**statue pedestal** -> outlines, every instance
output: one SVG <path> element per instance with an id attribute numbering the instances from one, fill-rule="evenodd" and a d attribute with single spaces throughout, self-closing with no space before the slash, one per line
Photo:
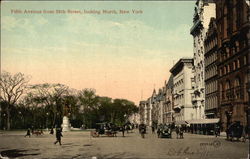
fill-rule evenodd
<path id="1" fill-rule="evenodd" d="M 67 116 L 64 116 L 63 118 L 63 122 L 61 126 L 62 127 L 62 131 L 65 132 L 66 131 L 70 131 L 70 125 L 69 120 Z"/>

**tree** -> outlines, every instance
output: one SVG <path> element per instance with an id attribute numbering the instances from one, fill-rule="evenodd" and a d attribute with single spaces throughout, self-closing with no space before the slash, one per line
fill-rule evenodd
<path id="1" fill-rule="evenodd" d="M 138 111 L 138 109 L 133 102 L 130 101 L 125 99 L 114 99 L 111 113 L 111 122 L 116 122 L 120 124 L 124 123 L 125 121 L 126 123 L 127 117 L 128 117 L 132 114 Z"/>
<path id="2" fill-rule="evenodd" d="M 116 99 L 112 100 L 111 98 L 105 97 L 100 97 L 99 102 L 100 102 L 100 106 L 99 110 L 100 114 L 104 116 L 105 120 L 105 121 L 114 123 L 120 125 L 120 124 L 124 124 L 129 116 L 138 111 L 138 109 L 133 102 L 130 101 L 125 99 Z"/>
<path id="3" fill-rule="evenodd" d="M 7 130 L 9 130 L 11 125 L 10 124 L 10 107 L 15 105 L 20 97 L 24 94 L 26 90 L 28 85 L 29 79 L 28 77 L 21 73 L 17 73 L 13 75 L 10 74 L 10 73 L 3 71 L 5 72 L 1 73 L 0 80 L 0 95 L 2 99 L 3 100 L 7 103 L 6 107 L 7 119 Z"/>
<path id="4" fill-rule="evenodd" d="M 65 105 L 64 101 L 64 97 L 68 95 L 69 95 L 69 87 L 62 84 L 50 84 L 46 83 L 44 84 L 40 84 L 34 85 L 31 87 L 31 91 L 27 97 L 31 97 L 26 101 L 33 100 L 34 100 L 38 102 L 40 106 L 41 108 L 41 106 L 45 107 L 46 111 L 48 111 L 52 119 L 51 122 L 52 122 L 51 125 L 54 126 L 57 120 L 57 124 L 61 124 L 61 121 L 64 114 Z"/>
<path id="5" fill-rule="evenodd" d="M 94 89 L 90 89 L 86 88 L 86 89 L 79 91 L 78 95 L 79 103 L 80 103 L 83 114 L 83 120 L 86 125 L 87 123 L 87 126 L 92 127 L 94 123 L 98 120 L 98 114 L 99 106 L 100 106 L 98 102 L 99 97 L 97 95 L 96 97 L 95 91 Z"/>

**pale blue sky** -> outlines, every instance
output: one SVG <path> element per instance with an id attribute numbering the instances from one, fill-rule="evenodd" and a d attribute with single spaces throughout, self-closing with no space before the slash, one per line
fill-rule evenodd
<path id="1" fill-rule="evenodd" d="M 62 2 L 55 1 L 51 2 L 3 2 L 1 6 L 1 41 L 2 69 L 14 73 L 19 71 L 32 76 L 31 83 L 52 82 L 58 82 L 69 85 L 71 87 L 78 89 L 89 87 L 95 88 L 98 94 L 108 96 L 115 98 L 126 98 L 137 103 L 141 98 L 141 93 L 143 90 L 143 99 L 150 96 L 155 85 L 156 89 L 163 86 L 164 80 L 168 80 L 169 74 L 169 69 L 173 66 L 173 62 L 184 56 L 192 56 L 192 37 L 189 33 L 192 23 L 194 7 L 194 2 L 179 1 L 179 2 L 168 1 L 162 2 L 135 2 L 131 1 L 115 2 L 102 2 L 98 1 L 94 2 Z M 129 10 L 131 13 L 131 9 L 142 10 L 143 14 L 119 14 L 115 15 L 103 14 L 35 14 L 11 14 L 11 9 L 30 10 L 55 10 L 59 9 L 64 10 L 101 10 L 105 9 L 110 10 Z"/>

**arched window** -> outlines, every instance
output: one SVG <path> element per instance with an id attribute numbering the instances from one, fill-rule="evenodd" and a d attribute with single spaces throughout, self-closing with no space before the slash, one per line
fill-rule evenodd
<path id="1" fill-rule="evenodd" d="M 225 90 L 229 90 L 230 88 L 230 81 L 228 80 L 226 81 Z"/>
<path id="2" fill-rule="evenodd" d="M 236 87 L 240 86 L 240 78 L 238 76 L 235 80 L 234 86 Z"/>

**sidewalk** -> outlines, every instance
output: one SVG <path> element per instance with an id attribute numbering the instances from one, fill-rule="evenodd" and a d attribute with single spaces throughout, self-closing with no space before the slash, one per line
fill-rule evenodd
<path id="1" fill-rule="evenodd" d="M 221 132 L 220 135 L 220 137 L 227 137 L 226 132 Z"/>

